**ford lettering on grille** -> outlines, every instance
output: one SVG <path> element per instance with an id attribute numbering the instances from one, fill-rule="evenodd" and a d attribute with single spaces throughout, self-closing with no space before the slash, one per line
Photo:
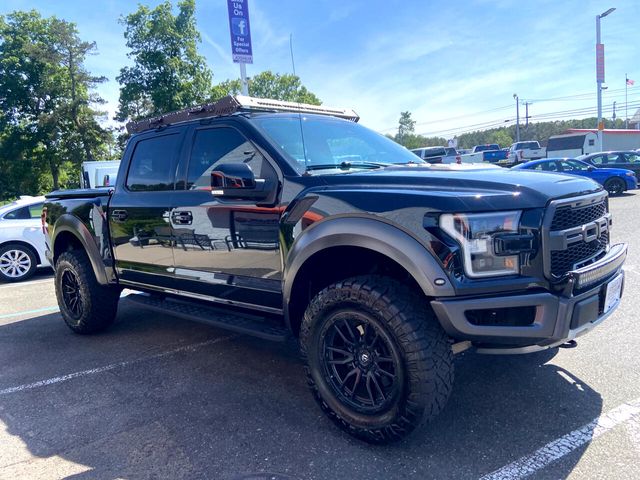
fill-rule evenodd
<path id="1" fill-rule="evenodd" d="M 606 193 L 600 193 L 587 196 L 551 202 L 543 223 L 543 235 L 545 276 L 557 279 L 562 278 L 570 271 L 590 264 L 605 254 L 609 246 L 609 232 L 611 224 L 611 215 L 607 212 Z"/>

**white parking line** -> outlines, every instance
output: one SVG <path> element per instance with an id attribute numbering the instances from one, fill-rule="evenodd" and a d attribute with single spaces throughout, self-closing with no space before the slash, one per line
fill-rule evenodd
<path id="1" fill-rule="evenodd" d="M 12 313 L 0 315 L 0 319 L 4 319 L 9 318 L 36 313 L 49 312 L 59 311 L 59 307 L 55 306 L 47 307 Z"/>
<path id="2" fill-rule="evenodd" d="M 97 374 L 116 369 L 169 356 L 186 351 L 191 351 L 241 336 L 237 334 L 228 336 L 214 339 L 199 343 L 184 346 L 156 354 L 127 361 L 115 363 L 92 369 L 70 373 L 65 375 L 42 380 L 36 382 L 7 388 L 0 390 L 0 396 L 2 396 L 64 382 L 77 378 Z"/>
<path id="3" fill-rule="evenodd" d="M 621 405 L 591 421 L 587 424 L 551 442 L 529 455 L 523 457 L 495 471 L 483 476 L 480 480 L 512 480 L 524 478 L 531 475 L 572 452 L 578 448 L 585 445 L 619 425 L 638 421 L 640 417 L 640 398 Z"/>
<path id="4" fill-rule="evenodd" d="M 5 289 L 7 289 L 17 287 L 22 287 L 30 285 L 38 284 L 43 283 L 53 282 L 53 277 L 52 277 L 45 279 L 28 281 L 24 282 L 19 282 L 0 285 L 0 290 Z"/>

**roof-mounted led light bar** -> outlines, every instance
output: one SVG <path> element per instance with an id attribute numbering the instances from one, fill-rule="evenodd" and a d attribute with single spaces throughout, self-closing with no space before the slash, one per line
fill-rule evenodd
<path id="1" fill-rule="evenodd" d="M 139 133 L 143 131 L 196 119 L 230 115 L 237 112 L 281 112 L 308 113 L 332 116 L 356 122 L 360 119 L 357 113 L 351 109 L 337 108 L 300 103 L 269 99 L 264 99 L 237 95 L 225 97 L 213 103 L 188 108 L 143 120 L 127 123 L 126 128 L 130 134 Z"/>

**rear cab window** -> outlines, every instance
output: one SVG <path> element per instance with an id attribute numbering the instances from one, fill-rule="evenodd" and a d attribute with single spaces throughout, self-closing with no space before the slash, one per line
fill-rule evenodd
<path id="1" fill-rule="evenodd" d="M 133 151 L 126 180 L 126 188 L 131 191 L 153 191 L 174 190 L 176 160 L 183 136 L 181 129 L 164 134 L 141 139 L 136 144 Z"/>

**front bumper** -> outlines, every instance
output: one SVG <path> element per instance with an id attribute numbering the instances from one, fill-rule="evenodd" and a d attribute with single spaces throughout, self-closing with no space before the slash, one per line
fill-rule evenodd
<path id="1" fill-rule="evenodd" d="M 624 272 L 621 267 L 627 256 L 627 247 L 624 243 L 612 246 L 603 258 L 586 267 L 570 272 L 567 286 L 561 295 L 543 291 L 516 295 L 473 298 L 438 299 L 431 302 L 432 307 L 442 326 L 451 337 L 459 341 L 471 341 L 480 353 L 512 354 L 517 353 L 527 353 L 555 347 L 586 333 L 609 317 L 619 305 L 619 301 L 605 312 L 605 298 L 608 284 L 614 280 L 620 279 L 624 288 Z M 492 318 L 493 312 L 499 312 L 494 318 L 510 318 L 511 322 L 471 322 L 477 312 L 487 312 L 486 318 Z M 521 311 L 531 315 L 531 321 L 526 324 L 519 323 L 518 315 Z M 509 312 L 519 312 L 509 317 Z"/>

